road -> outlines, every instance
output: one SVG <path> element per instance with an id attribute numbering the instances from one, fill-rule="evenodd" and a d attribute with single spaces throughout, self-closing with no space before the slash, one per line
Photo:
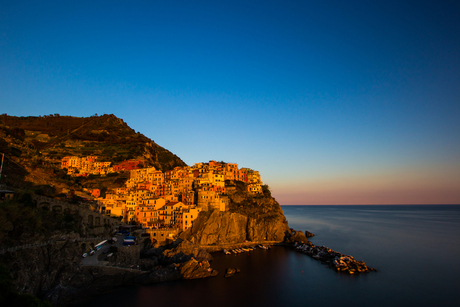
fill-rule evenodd
<path id="1" fill-rule="evenodd" d="M 85 265 L 99 265 L 99 262 L 104 260 L 100 260 L 105 258 L 104 255 L 107 254 L 111 246 L 122 247 L 123 247 L 123 241 L 127 234 L 123 234 L 123 235 L 116 236 L 117 240 L 118 241 L 112 244 L 108 243 L 108 242 L 104 244 L 102 248 L 96 251 L 94 255 L 90 256 L 89 252 L 87 257 L 86 258 L 82 258 L 82 264 Z"/>

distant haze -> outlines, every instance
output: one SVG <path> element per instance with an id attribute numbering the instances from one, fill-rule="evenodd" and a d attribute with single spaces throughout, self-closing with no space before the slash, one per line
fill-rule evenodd
<path id="1" fill-rule="evenodd" d="M 129 125 L 180 157 L 187 164 L 212 160 L 231 162 L 257 170 L 280 204 L 460 204 L 460 3 L 456 1 L 389 1 L 149 1 L 0 1 L 0 113 L 18 116 L 57 114 L 79 116 L 114 113 Z"/>

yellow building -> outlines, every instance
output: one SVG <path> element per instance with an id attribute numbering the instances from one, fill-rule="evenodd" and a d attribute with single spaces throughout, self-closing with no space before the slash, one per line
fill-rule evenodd
<path id="1" fill-rule="evenodd" d="M 187 206 L 183 208 L 179 216 L 179 223 L 178 223 L 181 230 L 184 231 L 192 226 L 193 222 L 198 216 L 199 212 L 201 211 L 199 207 L 193 206 Z"/>
<path id="2" fill-rule="evenodd" d="M 161 212 L 160 214 L 163 218 L 165 224 L 168 225 L 173 225 L 176 223 L 176 219 L 179 215 L 181 211 L 181 208 L 185 206 L 182 202 L 172 201 L 163 206 L 159 211 Z"/>
<path id="3" fill-rule="evenodd" d="M 163 198 L 154 197 L 152 198 L 144 199 L 141 201 L 140 202 L 141 205 L 153 207 L 155 211 L 156 210 L 157 210 L 164 206 L 166 204 L 166 200 Z"/>
<path id="4" fill-rule="evenodd" d="M 251 183 L 249 184 L 248 185 L 248 192 L 252 193 L 253 194 L 263 193 L 262 192 L 262 187 L 260 183 Z"/>
<path id="5" fill-rule="evenodd" d="M 217 210 L 222 211 L 226 211 L 228 207 L 228 197 L 226 196 L 222 196 L 221 194 L 216 192 L 212 190 L 200 190 L 202 189 L 198 190 L 197 207 L 199 207 L 201 211 Z"/>

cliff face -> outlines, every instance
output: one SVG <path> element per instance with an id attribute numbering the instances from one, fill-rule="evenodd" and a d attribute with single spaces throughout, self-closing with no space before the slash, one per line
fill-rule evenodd
<path id="1" fill-rule="evenodd" d="M 213 211 L 207 214 L 200 214 L 191 228 L 181 234 L 181 239 L 188 240 L 195 244 L 206 245 L 236 243 L 241 243 L 246 240 L 258 242 L 265 241 L 276 241 L 280 242 L 284 240 L 286 233 L 290 231 L 283 215 L 269 219 L 259 218 L 252 218 L 238 213 Z"/>
<path id="2" fill-rule="evenodd" d="M 9 269 L 13 276 L 15 289 L 20 293 L 30 293 L 40 298 L 44 298 L 50 294 L 59 285 L 67 285 L 78 273 L 81 260 L 81 250 L 78 243 L 67 241 L 66 242 L 40 247 L 21 250 L 15 252 L 2 255 L 1 260 Z"/>
<path id="3" fill-rule="evenodd" d="M 247 192 L 247 188 L 245 184 L 241 182 L 226 182 L 230 202 L 228 211 L 222 212 L 217 211 L 207 212 L 201 212 L 197 219 L 194 221 L 193 226 L 181 234 L 181 239 L 188 240 L 196 244 L 203 245 L 211 245 L 235 243 L 241 243 L 247 240 L 256 242 L 271 241 L 281 242 L 291 235 L 290 229 L 279 204 L 271 196 L 268 188 L 263 195 L 253 195 Z"/>

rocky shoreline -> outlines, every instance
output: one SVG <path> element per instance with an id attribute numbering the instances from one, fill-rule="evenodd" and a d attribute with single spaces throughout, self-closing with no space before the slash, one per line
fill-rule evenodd
<path id="1" fill-rule="evenodd" d="M 139 240 L 138 245 L 127 247 L 114 247 L 101 256 L 97 265 L 83 265 L 81 257 L 82 244 L 79 240 L 69 238 L 60 243 L 9 252 L 0 255 L 0 259 L 9 267 L 14 279 L 14 287 L 18 293 L 28 293 L 47 300 L 56 305 L 67 305 L 73 303 L 79 303 L 101 293 L 113 291 L 127 286 L 146 285 L 160 282 L 211 277 L 220 274 L 211 267 L 212 252 L 220 252 L 224 249 L 231 249 L 257 245 L 284 245 L 296 248 L 341 272 L 353 273 L 372 271 L 363 262 L 355 261 L 353 257 L 340 254 L 327 248 L 315 246 L 306 238 L 314 235 L 308 232 L 297 231 L 290 229 L 282 212 L 274 209 L 275 213 L 263 216 L 251 217 L 232 212 L 210 212 L 199 216 L 193 226 L 181 234 L 175 242 L 165 246 L 155 245 L 149 240 Z M 230 277 L 238 272 L 238 268 L 227 268 L 225 276 Z M 260 204 L 265 204 L 262 199 Z"/>
<path id="2" fill-rule="evenodd" d="M 260 244 L 269 245 L 283 245 L 304 253 L 322 262 L 337 271 L 351 274 L 375 271 L 375 269 L 367 267 L 363 261 L 356 261 L 353 257 L 336 252 L 324 246 L 316 246 L 307 240 L 304 234 L 300 231 L 291 230 L 291 235 L 286 237 L 284 241 L 265 241 L 200 245 L 180 239 L 168 246 L 135 246 L 119 250 L 111 258 L 111 262 L 105 261 L 98 265 L 82 265 L 77 243 L 70 240 L 60 246 L 54 245 L 35 248 L 33 252 L 30 250 L 4 254 L 2 260 L 13 268 L 16 287 L 20 293 L 32 293 L 38 297 L 49 301 L 57 305 L 63 305 L 83 302 L 83 297 L 88 298 L 93 296 L 127 286 L 140 285 L 146 285 L 160 282 L 201 278 L 216 276 L 220 273 L 211 267 L 212 256 L 209 252 L 221 252 L 225 248 L 229 249 Z M 226 277 L 231 277 L 240 270 L 236 268 L 228 268 L 222 274 Z M 48 272 L 42 275 L 38 272 Z"/>
<path id="3" fill-rule="evenodd" d="M 296 250 L 305 254 L 311 257 L 316 260 L 319 260 L 330 268 L 331 268 L 338 272 L 344 272 L 352 275 L 356 273 L 366 273 L 372 271 L 378 271 L 375 269 L 367 266 L 364 261 L 359 261 L 355 260 L 352 256 L 342 254 L 324 246 L 316 246 L 310 242 L 304 244 L 300 244 L 296 242 L 294 246 Z"/>

